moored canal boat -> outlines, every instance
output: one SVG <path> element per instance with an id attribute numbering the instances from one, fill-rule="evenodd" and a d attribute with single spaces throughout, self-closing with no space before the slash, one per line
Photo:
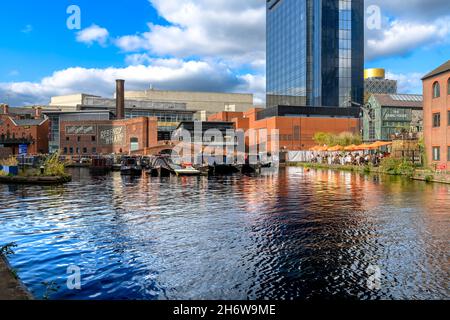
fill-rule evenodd
<path id="1" fill-rule="evenodd" d="M 121 166 L 121 175 L 134 176 L 138 176 L 142 175 L 143 168 L 137 159 L 132 157 L 126 157 L 128 158 L 123 158 Z"/>
<path id="2" fill-rule="evenodd" d="M 111 171 L 113 166 L 113 163 L 112 159 L 104 157 L 96 157 L 92 159 L 92 160 L 90 168 L 91 173 L 98 174 L 103 174 L 107 173 Z"/>
<path id="3" fill-rule="evenodd" d="M 184 164 L 180 166 L 175 168 L 174 167 L 175 174 L 178 176 L 199 176 L 201 175 L 201 171 L 196 169 L 191 165 L 193 164 Z"/>

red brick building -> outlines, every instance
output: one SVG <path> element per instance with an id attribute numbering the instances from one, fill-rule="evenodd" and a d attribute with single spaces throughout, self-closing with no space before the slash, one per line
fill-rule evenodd
<path id="1" fill-rule="evenodd" d="M 126 120 L 99 120 L 62 122 L 60 129 L 60 148 L 62 154 L 67 155 L 78 155 L 85 156 L 101 154 L 127 154 L 148 148 L 157 145 L 158 129 L 157 118 L 140 117 Z"/>
<path id="2" fill-rule="evenodd" d="M 352 117 L 331 117 L 309 116 L 274 116 L 263 118 L 257 115 L 264 109 L 253 109 L 242 113 L 232 113 L 222 112 L 210 117 L 209 121 L 231 121 L 235 122 L 236 128 L 246 131 L 250 129 L 261 130 L 267 129 L 267 149 L 271 150 L 271 134 L 274 130 L 278 130 L 279 134 L 278 138 L 279 142 L 278 147 L 287 150 L 294 151 L 307 150 L 316 145 L 313 139 L 315 133 L 319 132 L 340 133 L 345 132 L 360 133 L 360 122 L 358 118 Z"/>
<path id="3" fill-rule="evenodd" d="M 30 111 L 34 114 L 30 116 L 26 117 L 14 113 L 14 108 L 10 108 L 6 105 L 0 105 L 0 147 L 10 148 L 14 155 L 18 155 L 20 146 L 27 145 L 27 154 L 32 155 L 43 154 L 48 153 L 49 127 L 49 121 L 46 119 L 42 119 L 38 109 Z"/>
<path id="4" fill-rule="evenodd" d="M 450 60 L 445 63 L 425 76 L 423 80 L 424 116 L 424 133 L 428 163 L 434 166 L 450 169 L 450 79 Z"/>

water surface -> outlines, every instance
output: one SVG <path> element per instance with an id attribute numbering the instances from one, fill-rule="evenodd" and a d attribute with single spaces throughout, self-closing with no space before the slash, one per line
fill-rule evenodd
<path id="1" fill-rule="evenodd" d="M 116 173 L 102 177 L 91 177 L 87 170 L 75 169 L 73 182 L 64 186 L 50 187 L 0 185 L 0 244 L 16 242 L 18 246 L 10 261 L 23 281 L 38 298 L 43 297 L 48 286 L 43 284 L 54 282 L 59 288 L 49 297 L 56 299 L 299 299 L 326 298 L 389 299 L 449 299 L 450 186 L 430 184 L 385 176 L 368 176 L 344 172 L 324 171 L 307 172 L 300 168 L 289 168 L 278 173 L 269 172 L 260 177 L 156 178 L 131 179 Z M 73 291 L 66 288 L 67 268 L 71 265 L 80 266 L 82 273 L 82 289 Z M 382 276 L 374 282 L 369 270 L 379 270 Z"/>

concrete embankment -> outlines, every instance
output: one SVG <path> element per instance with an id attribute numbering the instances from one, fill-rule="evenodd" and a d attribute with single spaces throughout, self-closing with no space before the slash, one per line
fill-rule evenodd
<path id="1" fill-rule="evenodd" d="M 0 255 L 0 300 L 29 300 L 33 299 L 31 295 L 17 277 L 4 257 Z"/>

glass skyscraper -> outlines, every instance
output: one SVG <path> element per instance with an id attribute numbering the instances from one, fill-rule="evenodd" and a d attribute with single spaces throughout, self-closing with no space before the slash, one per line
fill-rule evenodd
<path id="1" fill-rule="evenodd" d="M 364 0 L 267 0 L 267 107 L 281 105 L 319 107 L 348 107 L 351 101 L 363 104 L 364 95 Z"/>

